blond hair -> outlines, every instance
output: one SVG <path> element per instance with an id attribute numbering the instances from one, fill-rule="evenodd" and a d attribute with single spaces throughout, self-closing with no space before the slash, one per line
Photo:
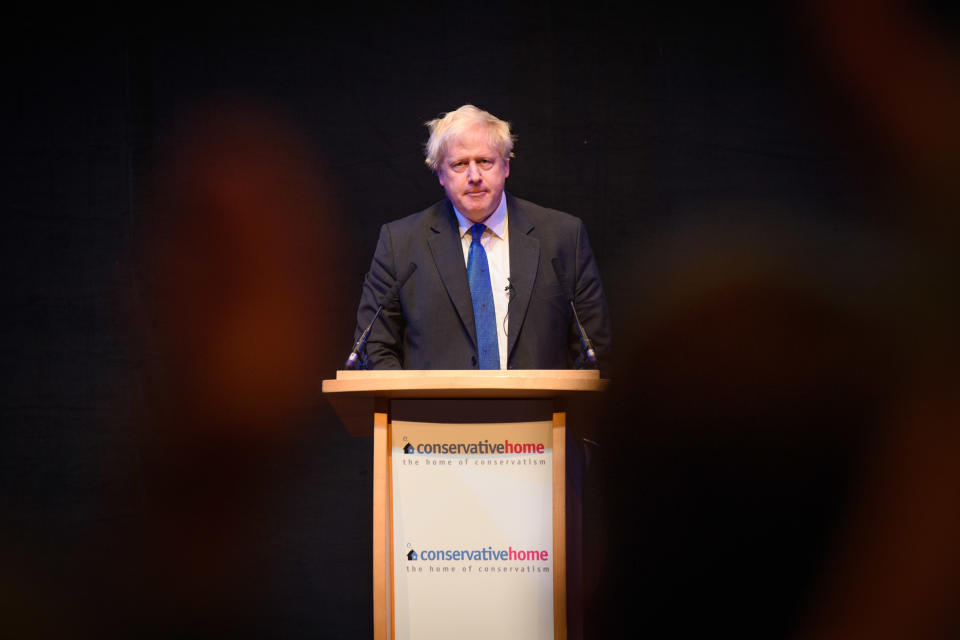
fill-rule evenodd
<path id="1" fill-rule="evenodd" d="M 466 104 L 425 123 L 430 131 L 430 136 L 425 146 L 425 163 L 434 173 L 438 170 L 451 140 L 473 127 L 479 125 L 485 126 L 490 146 L 496 149 L 505 161 L 513 156 L 512 151 L 516 137 L 511 135 L 509 123 L 471 104 Z"/>

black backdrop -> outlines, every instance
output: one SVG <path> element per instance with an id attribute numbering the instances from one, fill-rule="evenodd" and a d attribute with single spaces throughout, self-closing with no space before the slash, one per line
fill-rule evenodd
<path id="1" fill-rule="evenodd" d="M 171 284 L 153 269 L 182 237 L 164 225 L 207 210 L 178 191 L 184 166 L 214 176 L 219 163 L 247 154 L 262 172 L 272 157 L 315 172 L 320 195 L 296 183 L 316 220 L 305 223 L 322 253 L 303 278 L 317 287 L 316 304 L 303 311 L 317 326 L 307 374 L 330 378 L 351 345 L 356 299 L 381 223 L 426 207 L 442 194 L 421 160 L 426 120 L 469 101 L 510 121 L 519 138 L 507 189 L 524 198 L 573 213 L 585 221 L 607 289 L 618 353 L 616 390 L 586 434 L 599 443 L 586 483 L 586 627 L 596 637 L 610 637 L 624 620 L 638 620 L 658 637 L 734 628 L 743 636 L 782 637 L 797 629 L 809 613 L 865 441 L 883 421 L 880 397 L 902 378 L 912 352 L 949 352 L 951 252 L 939 243 L 957 193 L 933 169 L 956 159 L 930 140 L 956 141 L 955 128 L 934 105 L 938 77 L 889 66 L 882 52 L 911 44 L 879 38 L 856 12 L 826 12 L 819 2 L 736 6 L 516 3 L 465 5 L 432 2 L 421 6 L 356 4 L 308 11 L 272 8 L 33 15 L 11 19 L 4 44 L 4 289 L 0 354 L 7 375 L 3 395 L 1 562 L 6 621 L 22 635 L 219 631 L 288 637 L 369 637 L 371 442 L 348 437 L 316 392 L 274 416 L 288 425 L 272 438 L 252 437 L 235 452 L 222 432 L 199 445 L 171 423 L 207 424 L 188 410 L 165 417 L 172 440 L 152 446 L 157 398 L 167 398 L 171 359 L 155 340 L 190 297 L 156 305 Z M 925 43 L 955 37 L 955 12 L 930 4 L 915 7 Z M 897 96 L 870 88 L 897 83 L 919 94 L 915 113 L 881 108 Z M 216 221 L 192 247 L 201 257 L 221 243 Z M 895 311 L 904 303 L 932 311 L 914 326 Z M 240 152 L 222 141 L 258 128 Z M 267 206 L 255 211 L 301 230 Z"/>

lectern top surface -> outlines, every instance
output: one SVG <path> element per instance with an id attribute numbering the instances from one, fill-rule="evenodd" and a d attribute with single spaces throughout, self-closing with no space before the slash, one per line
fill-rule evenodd
<path id="1" fill-rule="evenodd" d="M 336 379 L 323 380 L 323 393 L 341 393 L 371 395 L 386 397 L 400 397 L 414 395 L 422 397 L 428 394 L 471 396 L 482 395 L 513 395 L 519 393 L 528 397 L 561 395 L 566 393 L 604 391 L 610 381 L 601 379 L 597 370 L 408 370 L 352 371 L 341 370 L 337 372 Z"/>

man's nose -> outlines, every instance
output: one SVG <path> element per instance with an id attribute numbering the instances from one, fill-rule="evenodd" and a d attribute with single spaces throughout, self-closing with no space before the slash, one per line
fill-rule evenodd
<path id="1" fill-rule="evenodd" d="M 471 182 L 478 182 L 481 178 L 481 173 L 479 167 L 475 161 L 470 161 L 467 170 L 467 179 Z"/>

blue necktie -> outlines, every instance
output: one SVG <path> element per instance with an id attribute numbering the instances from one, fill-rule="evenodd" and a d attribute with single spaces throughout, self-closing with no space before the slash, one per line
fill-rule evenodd
<path id="1" fill-rule="evenodd" d="M 479 369 L 500 369 L 500 363 L 494 303 L 486 253 L 481 243 L 481 238 L 486 226 L 477 222 L 471 229 L 473 239 L 469 249 L 467 267 L 467 272 L 474 313 L 478 347 Z"/>

